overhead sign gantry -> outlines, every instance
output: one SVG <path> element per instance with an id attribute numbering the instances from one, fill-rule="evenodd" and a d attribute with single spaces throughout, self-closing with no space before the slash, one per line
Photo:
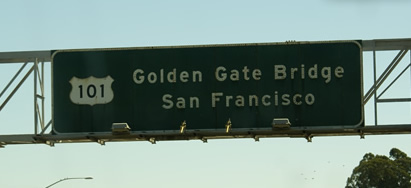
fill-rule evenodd
<path id="1" fill-rule="evenodd" d="M 22 63 L 23 65 L 0 93 L 1 112 L 13 96 L 31 75 L 34 79 L 34 132 L 34 133 L 6 135 L 0 135 L 0 147 L 11 144 L 32 144 L 43 143 L 53 146 L 58 143 L 96 142 L 102 144 L 109 141 L 147 141 L 151 142 L 171 140 L 200 140 L 228 138 L 253 138 L 257 141 L 265 137 L 302 137 L 310 141 L 315 136 L 335 136 L 358 135 L 362 138 L 366 135 L 397 134 L 411 134 L 411 123 L 378 124 L 378 112 L 377 107 L 379 103 L 410 102 L 411 98 L 387 98 L 383 95 L 411 66 L 410 62 L 394 79 L 390 77 L 411 50 L 411 39 L 380 39 L 376 40 L 307 42 L 297 42 L 250 44 L 131 48 L 10 52 L 0 52 L 0 63 Z M 48 78 L 44 76 L 44 63 L 52 61 L 52 119 L 46 122 L 45 109 L 45 101 L 50 99 L 44 89 Z M 364 52 L 371 52 L 373 64 L 368 64 L 367 70 L 374 68 L 374 83 L 368 91 L 363 93 L 363 80 L 362 55 L 371 55 Z M 399 51 L 381 75 L 377 75 L 377 53 L 384 51 Z M 374 121 L 364 126 L 364 105 L 370 101 L 374 103 Z M 8 91 L 27 65 L 28 71 L 9 93 Z M 386 89 L 383 84 L 391 80 Z"/>

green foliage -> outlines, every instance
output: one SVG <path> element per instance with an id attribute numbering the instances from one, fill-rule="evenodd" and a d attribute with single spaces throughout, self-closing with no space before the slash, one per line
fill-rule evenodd
<path id="1" fill-rule="evenodd" d="M 358 166 L 354 169 L 352 175 L 347 179 L 347 183 L 346 188 L 385 188 L 389 187 L 404 188 L 411 188 L 411 158 L 407 156 L 407 154 L 396 148 L 392 148 L 390 152 L 390 157 L 385 156 L 381 155 L 375 155 L 371 153 L 365 154 L 363 158 L 360 162 Z"/>

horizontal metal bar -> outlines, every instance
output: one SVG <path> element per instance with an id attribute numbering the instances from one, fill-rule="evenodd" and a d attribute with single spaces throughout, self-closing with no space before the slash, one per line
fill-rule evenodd
<path id="1" fill-rule="evenodd" d="M 0 63 L 14 63 L 31 62 L 35 62 L 37 57 L 38 61 L 46 62 L 50 62 L 51 60 L 51 52 L 50 50 L 48 51 L 34 51 L 14 52 L 0 52 Z"/>
<path id="2" fill-rule="evenodd" d="M 374 51 L 372 50 L 380 51 L 393 50 L 397 50 L 410 49 L 411 47 L 411 38 L 406 38 L 404 39 L 387 39 L 367 40 L 363 40 L 362 43 L 363 47 L 363 51 Z"/>
<path id="3" fill-rule="evenodd" d="M 30 62 L 34 62 L 38 57 L 39 61 L 50 62 L 51 60 L 51 50 L 47 50 L 45 51 L 33 51 L 11 52 L 0 52 L 0 63 L 13 63 Z M 362 43 L 363 47 L 363 51 L 369 51 L 378 50 L 376 51 L 385 50 L 392 50 L 411 49 L 411 38 L 407 38 L 405 39 L 387 39 L 367 40 L 363 40 Z"/>
<path id="4" fill-rule="evenodd" d="M 114 135 L 110 133 L 66 134 L 56 135 L 52 134 L 36 135 L 32 134 L 20 135 L 0 135 L 0 145 L 21 144 L 36 144 L 59 143 L 67 143 L 100 142 L 136 141 L 148 141 L 153 138 L 157 141 L 189 140 L 214 139 L 254 138 L 269 138 L 282 137 L 299 138 L 327 136 L 353 136 L 399 134 L 411 134 L 411 124 L 404 124 L 402 125 L 389 125 L 369 126 L 354 128 L 329 129 L 325 128 L 321 129 L 304 129 L 300 128 L 280 129 L 273 129 L 259 130 L 244 132 L 236 132 L 234 129 L 231 133 L 219 132 L 213 132 L 189 131 L 182 134 L 178 133 L 174 134 L 155 134 L 133 133 L 126 135 Z"/>
<path id="5" fill-rule="evenodd" d="M 392 99 L 377 99 L 377 102 L 381 103 L 394 102 L 411 102 L 411 98 L 394 98 Z"/>
<path id="6" fill-rule="evenodd" d="M 0 63 L 7 63 L 26 62 L 30 62 L 35 61 L 35 58 L 39 58 L 40 61 L 50 62 L 51 58 L 51 50 L 46 50 L 44 51 L 33 51 L 11 52 L 0 52 Z M 362 41 L 363 47 L 363 51 L 382 50 L 396 50 L 407 49 L 411 48 L 411 38 L 406 38 L 404 39 L 387 39 L 365 40 Z"/>

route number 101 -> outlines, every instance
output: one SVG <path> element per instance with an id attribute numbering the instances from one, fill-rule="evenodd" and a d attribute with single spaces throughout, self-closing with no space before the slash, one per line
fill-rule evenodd
<path id="1" fill-rule="evenodd" d="M 83 98 L 83 95 L 86 94 L 88 98 L 95 98 L 97 94 L 98 93 L 99 93 L 101 98 L 104 98 L 104 84 L 101 84 L 99 87 L 99 92 L 97 91 L 97 87 L 93 84 L 91 84 L 86 87 L 85 92 L 83 89 L 83 85 L 79 85 L 78 88 L 79 88 L 79 92 L 80 98 Z"/>

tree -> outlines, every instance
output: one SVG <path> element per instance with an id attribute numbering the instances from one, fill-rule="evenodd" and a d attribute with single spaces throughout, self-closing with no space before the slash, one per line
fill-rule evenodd
<path id="1" fill-rule="evenodd" d="M 375 155 L 371 153 L 365 154 L 363 158 L 360 162 L 358 166 L 354 168 L 352 175 L 347 179 L 347 183 L 346 188 L 385 188 L 389 187 L 406 188 L 411 188 L 411 158 L 407 156 L 407 154 L 396 148 L 393 148 L 389 153 L 390 157 L 385 156 L 381 155 Z"/>

